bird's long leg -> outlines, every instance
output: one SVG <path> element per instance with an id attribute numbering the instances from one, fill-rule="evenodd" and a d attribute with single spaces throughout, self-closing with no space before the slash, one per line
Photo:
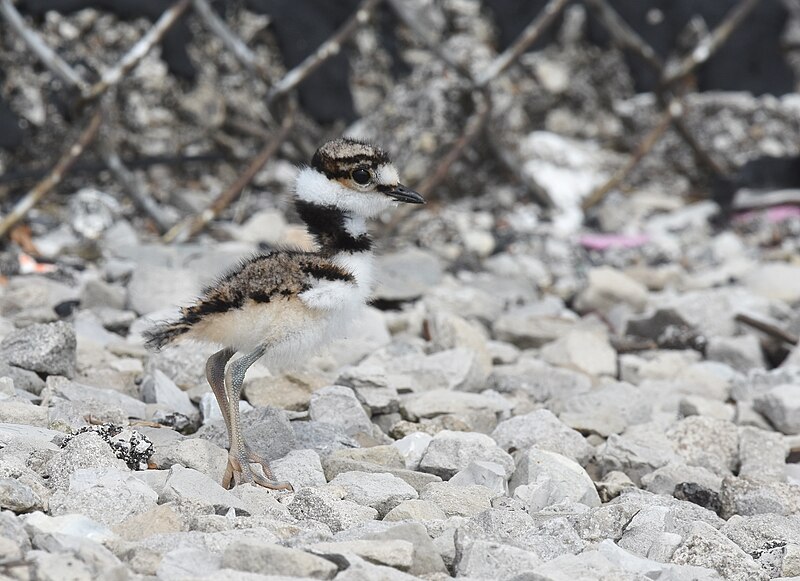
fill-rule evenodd
<path id="1" fill-rule="evenodd" d="M 223 484 L 227 488 L 232 478 L 235 484 L 242 482 L 252 482 L 270 489 L 293 490 L 289 482 L 278 482 L 271 479 L 272 474 L 266 461 L 251 452 L 245 442 L 241 431 L 239 407 L 238 403 L 241 393 L 243 381 L 248 368 L 264 354 L 266 347 L 261 346 L 252 352 L 243 356 L 230 364 L 225 375 L 225 389 L 230 405 L 228 406 L 230 442 L 229 461 Z M 259 462 L 264 470 L 264 477 L 253 472 L 249 464 L 252 461 Z"/>
<path id="2" fill-rule="evenodd" d="M 215 353 L 207 360 L 206 367 L 206 377 L 218 403 L 226 426 L 229 442 L 231 437 L 229 410 L 229 402 L 226 394 L 225 385 L 225 368 L 227 363 L 234 354 L 236 350 L 229 348 L 225 348 Z"/>

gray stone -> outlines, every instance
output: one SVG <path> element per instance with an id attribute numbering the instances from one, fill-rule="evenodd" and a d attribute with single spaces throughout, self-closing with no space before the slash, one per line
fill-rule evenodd
<path id="1" fill-rule="evenodd" d="M 172 344 L 169 349 L 164 349 L 158 352 L 150 354 L 145 366 L 146 374 L 152 374 L 154 369 L 159 369 L 181 389 L 187 390 L 201 386 L 208 386 L 205 374 L 205 365 L 208 358 L 217 349 L 214 345 L 192 342 Z M 161 319 L 174 317 L 174 313 L 169 312 L 158 318 L 154 317 L 153 321 L 141 319 L 143 328 L 148 328 Z M 250 370 L 251 376 L 257 365 Z M 135 333 L 133 325 L 131 329 L 131 334 Z"/>
<path id="2" fill-rule="evenodd" d="M 551 409 L 564 424 L 583 433 L 592 432 L 604 437 L 623 432 L 628 426 L 648 422 L 652 416 L 653 402 L 641 390 L 629 384 L 621 382 L 608 382 L 593 389 L 589 392 L 575 395 L 553 403 Z"/>
<path id="3" fill-rule="evenodd" d="M 770 548 L 784 546 L 796 542 L 800 535 L 800 515 L 785 516 L 776 514 L 761 514 L 749 516 L 733 515 L 719 528 L 720 532 L 735 543 L 746 553 L 750 555 L 755 555 Z"/>
<path id="4" fill-rule="evenodd" d="M 124 540 L 133 542 L 141 540 L 156 534 L 179 532 L 186 529 L 183 519 L 173 508 L 165 504 L 152 507 L 143 512 L 131 516 L 115 526 L 114 531 Z"/>
<path id="5" fill-rule="evenodd" d="M 418 421 L 424 418 L 432 418 L 440 415 L 451 414 L 461 417 L 469 423 L 476 431 L 489 432 L 496 426 L 499 418 L 509 413 L 511 405 L 501 399 L 491 397 L 482 394 L 445 390 L 432 390 L 420 393 L 403 396 L 401 402 L 401 411 L 404 417 L 411 421 Z"/>
<path id="6" fill-rule="evenodd" d="M 754 334 L 732 337 L 711 337 L 708 341 L 708 345 L 706 349 L 706 357 L 710 360 L 724 363 L 741 372 L 746 372 L 754 368 L 765 368 L 766 364 L 759 340 Z"/>
<path id="7" fill-rule="evenodd" d="M 296 491 L 307 486 L 316 487 L 327 483 L 319 455 L 313 450 L 293 450 L 283 457 L 270 462 L 270 467 L 276 480 L 290 482 Z"/>
<path id="8" fill-rule="evenodd" d="M 322 458 L 336 450 L 355 448 L 359 446 L 358 442 L 348 435 L 342 427 L 315 421 L 296 421 L 291 424 L 297 444 L 297 449 L 314 449 Z"/>
<path id="9" fill-rule="evenodd" d="M 414 546 L 412 565 L 408 573 L 419 576 L 438 573 L 446 573 L 444 562 L 435 547 L 424 526 L 419 523 L 369 523 L 361 526 L 378 525 L 387 525 L 381 530 L 373 532 L 367 531 L 361 532 L 354 530 L 356 538 L 368 540 L 398 540 L 410 542 Z M 349 540 L 352 535 L 349 530 L 338 534 L 334 539 L 340 541 Z"/>
<path id="10" fill-rule="evenodd" d="M 601 502 L 607 502 L 617 497 L 625 490 L 636 486 L 630 478 L 623 472 L 613 470 L 604 475 L 603 479 L 595 483 Z"/>
<path id="11" fill-rule="evenodd" d="M 36 427 L 45 428 L 49 426 L 48 409 L 27 402 L 19 401 L 2 400 L 0 403 L 0 423 L 17 423 Z"/>
<path id="12" fill-rule="evenodd" d="M 61 375 L 72 377 L 75 372 L 77 346 L 75 332 L 72 326 L 64 322 L 59 322 L 44 324 L 36 324 L 14 331 L 5 337 L 0 344 L 0 359 L 8 364 L 39 373 L 50 375 Z"/>
<path id="13" fill-rule="evenodd" d="M 784 384 L 795 385 L 800 384 L 800 367 L 786 366 L 771 370 L 753 369 L 746 375 L 740 374 L 733 378 L 730 397 L 738 402 L 752 400 L 768 392 L 773 388 Z"/>
<path id="14" fill-rule="evenodd" d="M 30 551 L 25 558 L 30 562 L 30 566 L 35 579 L 42 581 L 64 581 L 65 572 L 69 571 L 69 581 L 91 581 L 95 579 L 94 573 L 89 566 L 81 561 L 76 557 L 67 553 L 47 553 L 43 551 Z"/>
<path id="15" fill-rule="evenodd" d="M 587 581 L 597 579 L 614 579 L 614 581 L 642 581 L 648 578 L 637 572 L 626 571 L 610 561 L 598 551 L 590 550 L 577 555 L 563 555 L 548 561 L 536 569 L 531 576 L 521 578 L 536 581 Z"/>
<path id="16" fill-rule="evenodd" d="M 326 477 L 330 481 L 340 474 L 355 471 L 359 471 L 369 473 L 388 473 L 404 481 L 417 491 L 421 491 L 424 487 L 433 482 L 441 482 L 441 477 L 432 474 L 414 471 L 401 468 L 395 468 L 369 462 L 344 458 L 340 458 L 331 456 L 323 459 L 323 465 Z"/>
<path id="17" fill-rule="evenodd" d="M 418 497 L 416 490 L 402 480 L 390 474 L 370 473 L 354 471 L 339 474 L 330 482 L 330 486 L 339 486 L 345 489 L 347 493 L 345 499 L 363 506 L 369 506 L 377 510 L 381 518 L 401 502 L 405 500 L 414 499 Z"/>
<path id="18" fill-rule="evenodd" d="M 678 410 L 680 415 L 686 417 L 696 415 L 701 416 L 705 416 L 727 421 L 734 421 L 736 410 L 734 406 L 728 403 L 717 400 L 696 395 L 692 395 L 681 398 Z"/>
<path id="19" fill-rule="evenodd" d="M 111 389 L 104 389 L 81 384 L 69 380 L 63 377 L 48 377 L 45 391 L 43 391 L 43 397 L 47 401 L 54 398 L 50 401 L 55 401 L 59 398 L 71 402 L 76 402 L 82 404 L 93 401 L 97 402 L 107 409 L 114 408 L 121 410 L 128 417 L 142 419 L 147 419 L 147 407 L 145 403 L 130 396 Z"/>
<path id="20" fill-rule="evenodd" d="M 437 475 L 447 479 L 468 466 L 471 461 L 480 460 L 499 463 L 504 467 L 508 476 L 514 471 L 514 461 L 507 453 L 500 449 L 490 437 L 483 434 L 444 430 L 436 434 L 426 450 L 420 463 L 420 469 Z"/>
<path id="21" fill-rule="evenodd" d="M 43 501 L 29 486 L 15 479 L 5 478 L 0 478 L 0 509 L 9 510 L 17 513 L 27 512 L 33 510 L 43 510 Z"/>
<path id="22" fill-rule="evenodd" d="M 732 477 L 727 477 L 723 480 L 720 497 L 722 504 L 722 510 L 721 515 L 726 518 L 736 515 L 749 516 L 768 513 L 774 513 L 779 515 L 800 514 L 800 486 L 779 482 Z"/>
<path id="23" fill-rule="evenodd" d="M 370 563 L 391 567 L 403 571 L 409 570 L 413 566 L 414 548 L 412 542 L 401 540 L 356 540 L 348 541 L 317 543 L 304 548 L 317 555 L 332 555 L 348 557 L 355 555 Z"/>
<path id="24" fill-rule="evenodd" d="M 142 396 L 144 401 L 148 403 L 157 403 L 163 405 L 168 410 L 186 415 L 188 417 L 196 416 L 198 412 L 197 408 L 192 404 L 187 393 L 183 391 L 168 377 L 163 372 L 158 369 L 154 369 L 152 373 L 147 375 L 142 382 Z"/>
<path id="25" fill-rule="evenodd" d="M 199 548 L 188 547 L 174 549 L 163 555 L 157 569 L 156 576 L 161 580 L 194 578 L 201 578 L 210 573 L 217 573 L 221 567 L 222 557 L 218 554 L 209 552 Z"/>
<path id="26" fill-rule="evenodd" d="M 401 455 L 397 448 L 391 445 L 379 445 L 362 448 L 358 448 L 338 450 L 332 453 L 327 459 L 348 459 L 376 464 L 390 468 L 404 468 L 405 464 Z"/>
<path id="27" fill-rule="evenodd" d="M 603 445 L 598 448 L 596 456 L 598 464 L 604 474 L 613 471 L 621 471 L 628 475 L 634 483 L 640 483 L 643 477 L 659 468 L 677 460 L 672 442 L 666 438 L 658 425 L 652 424 L 643 424 L 630 427 L 623 435 L 611 434 Z"/>
<path id="28" fill-rule="evenodd" d="M 312 420 L 342 427 L 347 434 L 353 436 L 360 433 L 372 434 L 372 423 L 351 388 L 340 386 L 328 386 L 313 393 L 309 405 L 309 414 Z"/>
<path id="29" fill-rule="evenodd" d="M 565 399 L 572 395 L 582 394 L 590 391 L 592 387 L 591 380 L 587 375 L 573 371 L 556 367 L 537 359 L 525 358 L 512 365 L 500 365 L 495 367 L 488 380 L 488 387 L 502 393 L 523 392 L 535 402 L 545 402 L 555 397 Z"/>
<path id="30" fill-rule="evenodd" d="M 456 535 L 456 548 L 463 552 L 476 541 L 496 542 L 513 546 L 537 554 L 542 560 L 547 561 L 564 554 L 575 554 L 584 549 L 585 543 L 578 535 L 566 518 L 558 517 L 539 519 L 534 520 L 526 511 L 491 508 L 475 515 L 466 523 L 458 528 Z"/>
<path id="31" fill-rule="evenodd" d="M 240 419 L 244 438 L 253 451 L 263 456 L 268 461 L 283 457 L 291 450 L 306 447 L 298 444 L 293 428 L 283 411 L 272 408 L 255 408 L 245 413 L 241 414 Z M 197 431 L 195 435 L 209 440 L 219 447 L 227 449 L 228 445 L 227 430 L 224 423 L 221 419 L 207 423 Z"/>
<path id="32" fill-rule="evenodd" d="M 127 301 L 127 297 L 125 289 L 119 286 L 113 285 L 97 278 L 94 278 L 87 281 L 82 290 L 80 295 L 81 307 L 89 309 L 100 307 L 108 307 L 120 310 L 124 309 Z"/>
<path id="33" fill-rule="evenodd" d="M 156 506 L 159 495 L 143 482 L 133 476 L 129 470 L 117 470 L 105 467 L 78 469 L 70 475 L 68 487 L 56 490 L 49 500 L 49 512 L 55 516 L 73 513 L 83 514 L 102 524 L 112 526 L 120 523 L 131 516 L 138 514 Z"/>
<path id="34" fill-rule="evenodd" d="M 333 533 L 347 529 L 356 524 L 364 521 L 375 520 L 378 516 L 378 512 L 374 508 L 359 505 L 351 501 L 343 500 L 346 491 L 342 488 L 336 487 L 323 487 L 319 488 L 304 488 L 297 491 L 288 507 L 291 515 L 298 519 L 309 519 L 321 522 L 329 527 Z"/>
<path id="35" fill-rule="evenodd" d="M 702 567 L 687 565 L 678 565 L 666 563 L 662 560 L 648 559 L 635 555 L 619 547 L 611 539 L 607 539 L 598 544 L 598 551 L 613 564 L 618 566 L 631 573 L 638 573 L 646 579 L 658 579 L 662 581 L 681 581 L 685 579 L 691 579 L 695 581 L 720 581 L 721 577 L 716 571 Z"/>
<path id="36" fill-rule="evenodd" d="M 593 376 L 617 376 L 617 364 L 616 353 L 605 336 L 601 333 L 588 330 L 580 330 L 576 329 L 542 348 L 541 353 L 542 359 L 551 364 L 581 372 Z"/>
<path id="37" fill-rule="evenodd" d="M 731 422 L 700 416 L 692 416 L 679 421 L 666 431 L 666 436 L 673 444 L 676 453 L 689 465 L 704 467 L 721 476 L 728 475 L 738 469 L 738 450 L 739 444 L 737 427 Z"/>
<path id="38" fill-rule="evenodd" d="M 348 560 L 350 566 L 336 576 L 337 581 L 370 581 L 374 580 L 389 581 L 414 581 L 420 578 L 406 573 L 393 568 L 379 565 L 375 565 L 357 557 L 349 557 Z"/>
<path id="39" fill-rule="evenodd" d="M 222 510 L 226 511 L 231 508 L 247 513 L 247 505 L 230 492 L 226 490 L 218 483 L 199 471 L 174 464 L 170 469 L 163 490 L 158 494 L 159 502 L 193 502 L 201 506 L 211 507 L 215 510 Z"/>
<path id="40" fill-rule="evenodd" d="M 13 379 L 15 388 L 25 390 L 34 394 L 39 394 L 45 386 L 45 382 L 34 372 L 7 364 L 3 361 L 0 361 L 0 377 L 5 377 Z"/>
<path id="41" fill-rule="evenodd" d="M 250 378 L 245 380 L 243 391 L 245 397 L 253 406 L 260 407 L 272 406 L 285 410 L 300 411 L 307 410 L 312 393 L 317 389 L 328 385 L 328 378 L 313 373 L 301 372 L 290 372 L 277 376 L 270 376 Z"/>
<path id="42" fill-rule="evenodd" d="M 518 453 L 517 465 L 509 483 L 509 489 L 515 497 L 524 503 L 528 511 L 532 513 L 565 500 L 582 503 L 591 507 L 600 506 L 600 500 L 594 484 L 584 469 L 572 459 L 553 452 L 532 448 L 526 452 Z"/>
<path id="43" fill-rule="evenodd" d="M 48 461 L 45 467 L 50 477 L 49 482 L 53 489 L 67 489 L 70 485 L 71 475 L 80 469 L 95 468 L 99 470 L 106 469 L 113 469 L 124 472 L 128 470 L 124 461 L 118 458 L 112 449 L 97 433 L 87 432 L 75 436 L 57 453 Z"/>
<path id="44" fill-rule="evenodd" d="M 28 532 L 32 537 L 38 533 L 55 533 L 86 538 L 99 543 L 104 543 L 114 540 L 116 536 L 111 529 L 83 515 L 77 514 L 68 514 L 61 516 L 48 516 L 41 512 L 34 512 L 21 517 Z"/>
<path id="45" fill-rule="evenodd" d="M 563 336 L 575 327 L 577 318 L 564 307 L 563 302 L 554 298 L 548 298 L 544 300 L 509 309 L 495 320 L 492 328 L 495 338 L 512 344 L 522 349 L 531 348 L 539 348 Z"/>
<path id="46" fill-rule="evenodd" d="M 454 475 L 448 482 L 453 485 L 460 486 L 464 486 L 479 485 L 489 489 L 497 495 L 501 495 L 506 494 L 508 490 L 506 474 L 505 470 L 503 466 L 494 462 L 476 461 L 471 463 L 465 468 Z"/>
<path id="47" fill-rule="evenodd" d="M 355 386 L 353 388 L 357 398 L 363 405 L 367 407 L 371 415 L 395 413 L 400 409 L 400 399 L 396 390 L 393 386 L 379 387 L 363 387 Z"/>
<path id="48" fill-rule="evenodd" d="M 535 553 L 505 544 L 485 541 L 476 541 L 462 553 L 456 567 L 456 574 L 460 577 L 471 577 L 481 579 L 507 579 L 526 572 L 532 571 L 542 563 L 541 558 Z"/>
<path id="49" fill-rule="evenodd" d="M 418 521 L 441 520 L 446 519 L 448 515 L 435 503 L 427 500 L 412 499 L 404 501 L 399 504 L 385 515 L 383 521 L 400 521 L 407 520 Z"/>
<path id="50" fill-rule="evenodd" d="M 621 303 L 629 306 L 638 311 L 644 308 L 648 299 L 648 290 L 644 285 L 621 272 L 609 266 L 603 266 L 590 269 L 588 276 L 588 282 L 586 287 L 580 292 L 575 301 L 575 309 L 579 312 L 597 312 L 606 313 Z"/>
<path id="51" fill-rule="evenodd" d="M 738 476 L 755 480 L 759 479 L 772 480 L 780 482 L 786 481 L 786 465 L 787 447 L 782 436 L 774 432 L 770 432 L 753 427 L 746 426 L 739 428 L 739 453 L 740 465 Z"/>
<path id="52" fill-rule="evenodd" d="M 588 444 L 581 434 L 565 425 L 549 410 L 543 409 L 534 411 L 524 415 L 515 416 L 500 423 L 491 435 L 500 447 L 509 452 L 524 451 L 534 446 L 540 449 L 558 453 L 570 458 L 584 466 L 594 454 L 594 448 Z"/>
<path id="53" fill-rule="evenodd" d="M 482 381 L 476 383 L 484 383 L 492 369 L 492 357 L 488 351 L 486 333 L 480 326 L 470 322 L 458 315 L 437 310 L 431 310 L 427 319 L 429 336 L 434 348 L 438 351 L 456 348 L 464 348 L 472 350 L 482 371 Z"/>
<path id="54" fill-rule="evenodd" d="M 491 507 L 491 500 L 499 495 L 495 492 L 483 486 L 477 485 L 461 486 L 452 484 L 448 482 L 441 482 L 428 484 L 420 493 L 420 499 L 430 502 L 443 511 L 447 517 L 458 516 L 471 517 Z"/>
<path id="55" fill-rule="evenodd" d="M 605 504 L 598 507 L 590 509 L 585 512 L 574 517 L 573 525 L 580 538 L 590 543 L 597 543 L 605 539 L 619 540 L 633 517 L 641 509 L 624 504 Z"/>
<path id="56" fill-rule="evenodd" d="M 682 565 L 692 565 L 714 569 L 726 580 L 737 581 L 766 581 L 770 577 L 753 559 L 738 546 L 712 527 L 704 523 L 695 523 L 688 537 L 681 544 L 676 550 L 672 557 L 671 562 Z"/>
<path id="57" fill-rule="evenodd" d="M 232 542 L 224 551 L 222 561 L 224 567 L 268 575 L 281 575 L 289 577 L 301 577 L 317 579 L 332 579 L 338 570 L 336 565 L 325 559 L 300 550 L 287 548 L 272 544 L 247 540 Z"/>
<path id="58" fill-rule="evenodd" d="M 441 280 L 443 272 L 442 266 L 438 258 L 432 253 L 412 247 L 400 251 L 381 255 L 378 260 L 376 280 L 379 281 L 374 293 L 375 298 L 391 301 L 406 301 L 414 299 L 422 295 L 426 290 L 435 285 Z"/>
<path id="59" fill-rule="evenodd" d="M 200 285 L 195 271 L 181 268 L 159 266 L 151 264 L 140 264 L 134 270 L 128 285 L 128 307 L 142 315 L 152 313 L 173 305 L 185 304 L 197 296 L 200 290 Z"/>
<path id="60" fill-rule="evenodd" d="M 644 489 L 656 494 L 667 495 L 672 495 L 677 485 L 684 483 L 694 483 L 716 492 L 721 491 L 722 478 L 705 468 L 697 466 L 688 466 L 681 462 L 673 461 L 641 477 L 641 484 Z"/>
<path id="61" fill-rule="evenodd" d="M 410 470 L 418 470 L 419 464 L 433 437 L 429 434 L 422 432 L 414 432 L 394 442 L 392 445 L 397 448 L 404 460 L 405 467 Z"/>
<path id="62" fill-rule="evenodd" d="M 780 300 L 790 304 L 797 303 L 800 299 L 800 267 L 792 264 L 777 262 L 769 262 L 759 265 L 745 276 L 743 282 L 751 291 L 758 295 L 771 299 Z"/>
<path id="63" fill-rule="evenodd" d="M 157 445 L 154 453 L 151 458 L 151 462 L 159 469 L 167 469 L 176 464 L 197 470 L 217 482 L 221 482 L 228 462 L 228 452 L 208 440 L 197 438 L 186 438 L 174 441 L 166 445 Z"/>
<path id="64" fill-rule="evenodd" d="M 800 384 L 785 384 L 776 386 L 757 396 L 754 401 L 754 408 L 761 413 L 779 430 L 785 434 L 800 434 Z"/>

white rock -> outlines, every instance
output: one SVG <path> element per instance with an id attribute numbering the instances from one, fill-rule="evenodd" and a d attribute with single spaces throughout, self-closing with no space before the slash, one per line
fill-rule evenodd
<path id="1" fill-rule="evenodd" d="M 339 486 L 345 489 L 347 493 L 344 499 L 352 501 L 363 506 L 369 506 L 377 510 L 378 514 L 382 517 L 400 503 L 405 500 L 418 498 L 417 491 L 401 479 L 386 473 L 369 473 L 357 471 L 352 471 L 339 474 L 330 482 L 330 486 Z"/>
<path id="2" fill-rule="evenodd" d="M 458 432 L 443 430 L 434 436 L 420 462 L 420 470 L 432 473 L 445 478 L 451 477 L 474 461 L 479 460 L 501 463 L 508 477 L 514 470 L 514 462 L 511 456 L 498 447 L 490 437 L 483 434 L 468 432 Z"/>
<path id="3" fill-rule="evenodd" d="M 453 485 L 460 486 L 482 485 L 498 495 L 502 495 L 508 492 L 507 480 L 505 470 L 503 466 L 495 462 L 479 461 L 474 461 L 453 476 L 448 482 Z"/>
<path id="4" fill-rule="evenodd" d="M 424 454 L 433 438 L 433 436 L 423 432 L 414 432 L 396 441 L 391 444 L 398 449 L 404 460 L 406 468 L 410 470 L 417 470 Z"/>
<path id="5" fill-rule="evenodd" d="M 509 486 L 515 497 L 523 501 L 530 512 L 536 512 L 546 507 L 565 500 L 582 503 L 592 507 L 600 505 L 600 500 L 593 482 L 584 469 L 574 461 L 559 454 L 533 448 L 526 453 L 520 454 L 515 472 L 512 476 Z"/>
<path id="6" fill-rule="evenodd" d="M 329 386 L 313 392 L 309 405 L 309 414 L 312 420 L 343 427 L 348 435 L 354 435 L 360 433 L 372 434 L 372 423 L 351 388 L 340 386 Z"/>
<path id="7" fill-rule="evenodd" d="M 605 336 L 599 333 L 583 330 L 573 330 L 561 338 L 543 347 L 541 353 L 543 360 L 552 364 L 596 376 L 606 375 L 614 377 L 617 373 L 617 366 L 616 353 Z"/>
<path id="8" fill-rule="evenodd" d="M 295 490 L 309 486 L 313 487 L 326 485 L 326 481 L 324 472 L 319 455 L 316 451 L 308 449 L 290 451 L 287 455 L 282 458 L 270 461 L 270 467 L 276 480 L 290 482 Z"/>

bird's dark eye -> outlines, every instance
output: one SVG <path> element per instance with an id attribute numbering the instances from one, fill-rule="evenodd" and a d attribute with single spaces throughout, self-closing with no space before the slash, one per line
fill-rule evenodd
<path id="1" fill-rule="evenodd" d="M 361 185 L 365 185 L 369 183 L 371 179 L 371 175 L 369 171 L 362 168 L 352 170 L 351 177 L 356 183 Z"/>

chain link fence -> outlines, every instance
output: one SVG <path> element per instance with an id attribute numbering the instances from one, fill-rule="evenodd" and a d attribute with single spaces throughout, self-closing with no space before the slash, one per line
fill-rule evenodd
<path id="1" fill-rule="evenodd" d="M 225 212 L 253 185 L 264 189 L 288 187 L 286 161 L 305 161 L 321 139 L 341 132 L 352 122 L 351 129 L 396 150 L 415 186 L 436 201 L 448 190 L 470 189 L 483 173 L 505 176 L 544 207 L 561 204 L 523 168 L 525 161 L 515 142 L 520 134 L 541 124 L 603 141 L 603 126 L 615 127 L 616 145 L 627 149 L 604 180 L 579 197 L 582 210 L 587 212 L 630 182 L 639 183 L 664 160 L 693 178 L 723 178 L 747 158 L 770 152 L 764 136 L 745 136 L 762 144 L 738 158 L 718 153 L 719 118 L 736 110 L 697 99 L 696 73 L 756 14 L 760 0 L 728 2 L 713 28 L 691 17 L 678 46 L 654 48 L 639 30 L 622 16 L 627 3 L 604 0 L 531 2 L 526 10 L 531 18 L 503 51 L 496 51 L 496 32 L 480 2 L 375 0 L 335 4 L 330 34 L 316 47 L 302 46 L 320 33 L 313 18 L 282 40 L 271 28 L 281 16 L 254 12 L 239 4 L 212 6 L 208 0 L 180 0 L 152 13 L 152 23 L 142 18 L 126 21 L 101 6 L 67 15 L 49 11 L 37 20 L 25 15 L 12 0 L 0 0 L 3 33 L 1 61 L 6 112 L 18 115 L 25 137 L 6 134 L 7 150 L 0 154 L 0 237 L 5 237 L 58 196 L 89 186 L 118 192 L 151 230 L 168 242 L 184 241 L 200 233 Z M 786 113 L 787 102 L 766 97 L 750 106 L 757 126 L 768 115 L 785 141 L 772 149 L 790 154 L 799 123 Z M 322 94 L 336 83 L 343 65 L 348 73 L 353 102 L 321 94 L 314 112 L 305 83 Z M 586 74 L 569 78 L 549 65 L 571 52 Z M 651 92 L 637 97 L 630 81 L 645 69 Z M 605 36 L 606 47 L 585 44 L 587 21 Z M 633 113 L 613 101 L 616 94 L 643 102 Z M 287 57 L 286 43 L 305 52 L 304 58 Z M 532 46 L 552 60 L 530 60 Z M 789 15 L 800 12 L 794 2 L 785 2 Z M 647 18 L 664 18 L 664 11 L 650 10 Z M 634 116 L 647 117 L 628 132 Z M 333 111 L 319 111 L 319 102 L 334 106 Z"/>

